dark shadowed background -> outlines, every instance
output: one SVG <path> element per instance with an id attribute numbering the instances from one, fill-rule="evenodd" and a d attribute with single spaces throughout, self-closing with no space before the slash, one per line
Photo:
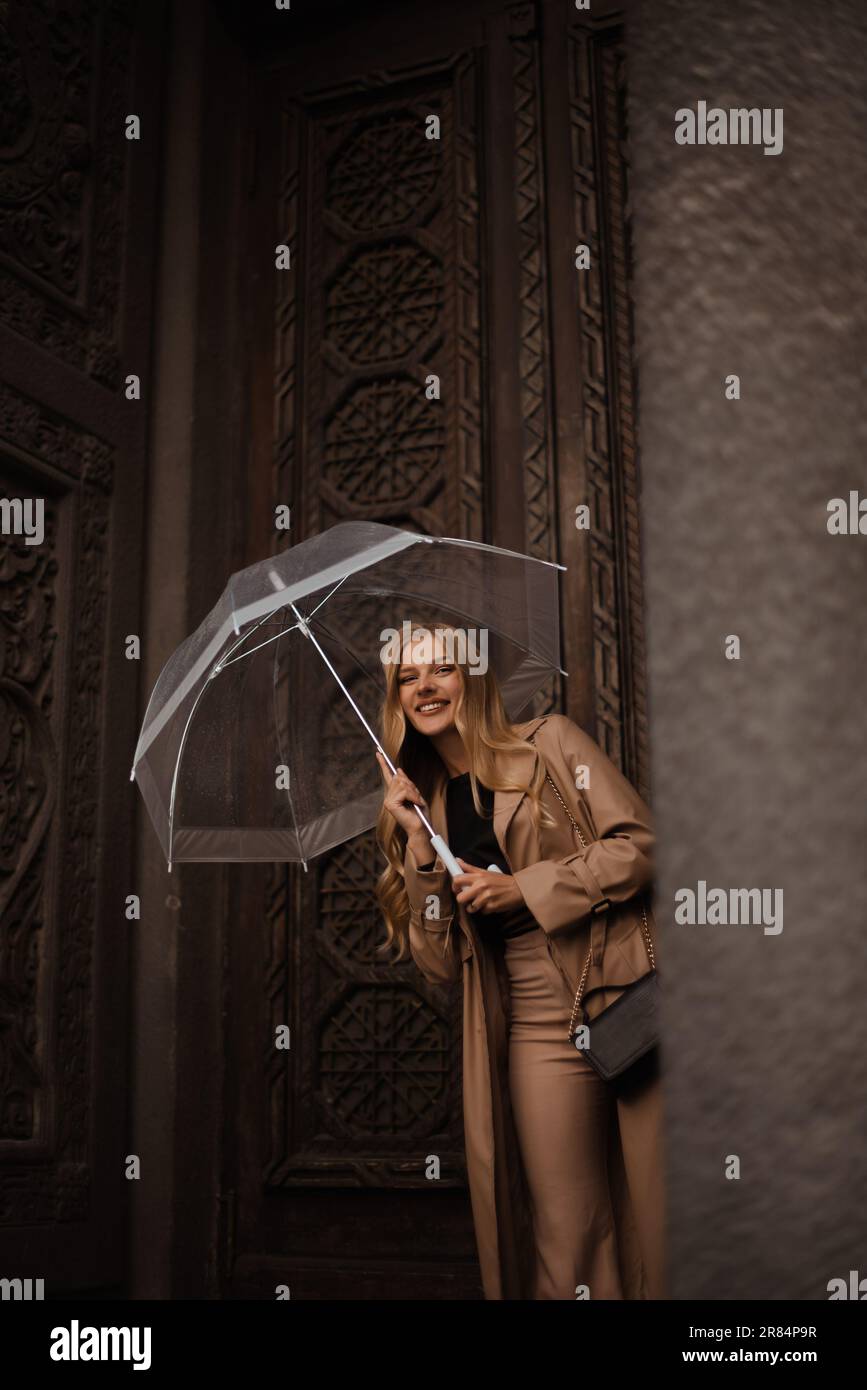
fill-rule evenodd
<path id="1" fill-rule="evenodd" d="M 166 865 L 128 771 L 148 696 L 169 654 L 214 604 L 232 571 L 349 517 L 496 543 L 564 564 L 564 668 L 534 710 L 561 709 L 592 733 L 653 806 L 659 836 L 657 909 L 666 959 L 665 1055 L 672 1276 L 675 1298 L 825 1298 L 828 1280 L 866 1262 L 865 835 L 865 538 L 827 535 L 826 502 L 866 484 L 864 395 L 867 50 L 863 5 L 652 0 L 577 11 L 570 0 L 365 3 L 130 0 L 14 0 L 0 13 L 0 492 L 46 498 L 47 539 L 35 548 L 5 537 L 0 570 L 0 764 L 3 778 L 0 949 L 0 1274 L 45 1277 L 48 1295 L 270 1298 L 281 1283 L 298 1299 L 481 1298 L 463 1159 L 459 999 L 374 954 L 384 934 L 371 891 L 380 863 L 371 833 L 301 866 Z M 697 104 L 785 108 L 785 151 L 676 145 L 673 112 Z M 674 892 L 697 884 L 784 888 L 785 928 L 673 926 Z M 322 741 L 346 735 L 338 701 L 322 703 Z M 291 537 L 273 529 L 277 505 L 292 507 Z M 443 399 L 428 402 L 421 385 L 439 374 Z M 441 141 L 422 138 L 428 115 L 441 117 Z M 741 636 L 741 661 L 724 659 L 727 635 Z M 423 1176 L 430 1153 L 443 1161 L 437 1185 Z M 728 374 L 741 376 L 741 400 L 724 399 Z M 577 531 L 574 508 L 587 502 L 593 527 Z M 288 1053 L 272 1044 L 279 1023 L 292 1029 Z M 277 244 L 291 247 L 291 270 L 275 269 Z M 129 635 L 141 636 L 141 661 L 125 658 Z M 140 895 L 141 920 L 126 918 L 127 895 Z M 141 139 L 124 138 L 128 115 L 141 118 Z M 591 249 L 589 272 L 573 264 L 580 243 Z M 741 1158 L 740 1180 L 725 1179 L 727 1156 Z"/>

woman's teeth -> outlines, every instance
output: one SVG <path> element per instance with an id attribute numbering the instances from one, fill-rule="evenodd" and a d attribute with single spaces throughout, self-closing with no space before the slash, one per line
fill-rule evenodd
<path id="1" fill-rule="evenodd" d="M 446 701 L 439 701 L 435 702 L 429 702 L 418 707 L 418 713 L 429 713 L 436 712 L 442 708 L 444 708 L 448 702 Z"/>

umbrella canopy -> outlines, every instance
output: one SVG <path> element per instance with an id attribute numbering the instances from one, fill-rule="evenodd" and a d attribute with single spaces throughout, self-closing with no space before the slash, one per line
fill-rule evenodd
<path id="1" fill-rule="evenodd" d="M 378 739 L 385 684 L 384 655 L 420 623 L 449 621 L 466 636 L 466 658 L 472 667 L 486 661 L 497 674 L 508 716 L 513 721 L 553 672 L 560 670 L 558 565 L 481 543 L 422 535 L 371 522 L 344 522 L 232 576 L 214 609 L 167 661 L 152 692 L 131 767 L 170 867 L 173 861 L 294 861 L 303 863 L 375 824 L 382 801 L 382 778 L 369 740 Z"/>

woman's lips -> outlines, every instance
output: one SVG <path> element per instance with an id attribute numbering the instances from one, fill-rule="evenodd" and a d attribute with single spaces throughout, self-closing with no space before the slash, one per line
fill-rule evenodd
<path id="1" fill-rule="evenodd" d="M 446 700 L 437 703 L 436 708 L 427 710 L 421 707 L 416 707 L 416 713 L 424 717 L 433 717 L 443 711 L 447 706 L 449 702 Z"/>

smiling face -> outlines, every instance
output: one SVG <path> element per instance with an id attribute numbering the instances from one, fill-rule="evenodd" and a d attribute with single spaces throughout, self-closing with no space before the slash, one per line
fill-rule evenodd
<path id="1" fill-rule="evenodd" d="M 402 651 L 402 663 L 398 671 L 397 682 L 400 701 L 406 718 L 417 730 L 429 736 L 442 733 L 454 726 L 454 715 L 462 690 L 462 673 L 456 665 L 447 661 L 441 638 L 436 638 L 429 654 L 433 660 L 428 663 L 414 661 L 418 654 L 409 643 Z"/>

